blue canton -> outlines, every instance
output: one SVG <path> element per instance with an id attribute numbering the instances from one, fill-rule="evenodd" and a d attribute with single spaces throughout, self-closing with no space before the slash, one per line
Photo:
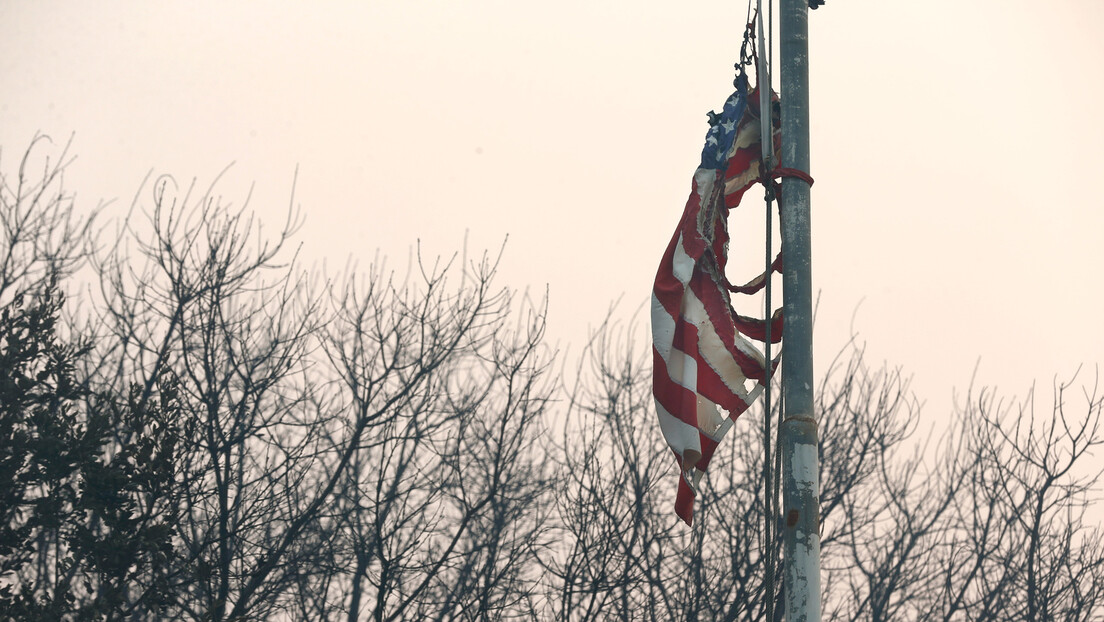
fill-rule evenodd
<path id="1" fill-rule="evenodd" d="M 745 76 L 741 76 L 737 79 L 736 90 L 726 101 L 720 114 L 710 113 L 710 128 L 707 133 L 704 147 L 702 152 L 700 168 L 722 170 L 726 168 L 728 157 L 736 135 L 736 126 L 744 111 L 747 101 L 747 80 Z"/>

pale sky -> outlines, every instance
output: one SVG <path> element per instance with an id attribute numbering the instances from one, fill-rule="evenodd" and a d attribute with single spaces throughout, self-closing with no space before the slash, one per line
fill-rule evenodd
<path id="1" fill-rule="evenodd" d="M 254 182 L 253 208 L 274 228 L 282 222 L 297 165 L 304 258 L 341 267 L 350 256 L 367 265 L 378 251 L 402 268 L 418 240 L 427 256 L 457 252 L 469 230 L 469 250 L 496 249 L 509 234 L 499 283 L 550 295 L 550 338 L 574 349 L 617 297 L 624 317 L 647 302 L 658 262 L 684 206 L 707 126 L 705 111 L 719 108 L 730 91 L 746 2 L 623 0 L 371 0 L 360 2 L 64 2 L 0 0 L 0 146 L 7 171 L 37 131 L 62 144 L 74 135 L 67 185 L 85 208 L 108 198 L 123 212 L 149 170 L 205 184 L 233 161 L 221 193 L 238 202 Z M 1089 380 L 1104 360 L 1104 203 L 1099 185 L 1104 169 L 1104 0 L 925 0 L 833 0 L 810 16 L 813 286 L 821 295 L 815 338 L 817 376 L 854 327 L 873 361 L 903 366 L 933 418 L 950 407 L 952 389 L 964 390 L 978 364 L 978 382 L 1020 395 L 1036 380 L 1048 397 L 1050 383 L 1085 364 L 1081 379 Z M 760 271 L 762 205 L 753 191 L 733 219 L 732 280 L 742 281 Z"/>

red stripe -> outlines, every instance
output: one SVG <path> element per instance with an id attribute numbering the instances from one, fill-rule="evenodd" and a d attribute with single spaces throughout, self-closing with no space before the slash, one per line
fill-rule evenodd
<path id="1" fill-rule="evenodd" d="M 700 353 L 699 344 L 699 332 L 696 326 L 680 318 L 679 322 L 680 326 L 676 333 L 674 347 L 692 356 L 696 363 L 696 390 L 701 395 L 728 411 L 730 417 L 734 419 L 745 411 L 750 406 L 739 395 L 732 391 L 717 372 L 712 368 Z"/>
<path id="2" fill-rule="evenodd" d="M 719 441 L 713 439 L 706 435 L 699 432 L 701 447 L 701 457 L 697 463 L 696 468 L 701 471 L 707 470 L 708 465 L 719 443 Z"/>
<path id="3" fill-rule="evenodd" d="M 692 525 L 695 494 L 687 479 L 686 474 L 680 470 L 680 475 L 675 504 L 676 514 L 688 525 Z M 705 471 L 718 444 L 707 436 L 701 434 L 702 450 L 702 457 L 698 463 L 698 470 Z"/>
<path id="4" fill-rule="evenodd" d="M 697 395 L 673 380 L 669 375 L 666 363 L 661 357 L 657 349 L 653 346 L 653 393 L 656 400 L 665 410 L 686 424 L 697 427 Z"/>
<path id="5" fill-rule="evenodd" d="M 705 307 L 709 319 L 714 329 L 740 368 L 745 377 L 755 380 L 761 380 L 764 376 L 764 371 L 757 360 L 739 350 L 735 345 L 735 326 L 731 307 L 724 291 L 714 282 L 701 273 L 696 273 L 690 282 L 691 289 Z"/>
<path id="6" fill-rule="evenodd" d="M 669 316 L 676 318 L 680 314 L 681 300 L 684 293 L 684 286 L 673 274 L 673 258 L 675 245 L 679 244 L 679 239 L 677 235 L 664 257 L 657 274 L 653 292 L 657 300 Z"/>
<path id="7" fill-rule="evenodd" d="M 750 295 L 756 293 L 764 288 L 766 284 L 768 275 L 775 273 L 782 273 L 783 267 L 783 257 L 780 251 L 776 256 L 775 260 L 771 263 L 770 270 L 759 275 L 744 285 L 740 286 L 736 286 L 729 284 L 728 288 L 730 292 Z"/>
<path id="8" fill-rule="evenodd" d="M 766 323 L 763 319 L 749 317 L 736 314 L 734 317 L 734 322 L 740 333 L 750 338 L 763 342 L 766 340 Z M 779 343 L 782 337 L 783 323 L 783 318 L 780 308 L 774 315 L 770 323 L 771 329 L 771 343 Z"/>
<path id="9" fill-rule="evenodd" d="M 705 241 L 698 227 L 699 213 L 704 209 L 712 208 L 723 190 L 723 181 L 720 172 L 714 172 L 710 194 L 706 196 L 698 185 L 696 177 L 693 182 L 693 189 L 679 226 L 679 230 L 683 237 L 682 243 L 685 250 L 690 257 L 694 259 L 700 258 L 706 249 Z"/>
<path id="10" fill-rule="evenodd" d="M 703 255 L 705 248 L 704 242 L 697 228 L 697 219 L 703 200 L 695 178 L 692 191 L 679 224 L 662 258 L 656 277 L 654 292 L 658 300 L 672 318 L 678 317 L 685 286 L 674 276 L 674 256 L 677 248 L 680 244 L 684 252 L 696 262 Z"/>
<path id="11" fill-rule="evenodd" d="M 692 525 L 693 513 L 693 506 L 695 495 L 692 489 L 686 479 L 685 475 L 680 474 L 679 482 L 675 502 L 675 510 L 677 515 L 688 525 Z"/>
<path id="12" fill-rule="evenodd" d="M 747 146 L 737 149 L 732 155 L 725 170 L 725 177 L 726 181 L 740 176 L 750 171 L 753 166 L 759 163 L 762 157 L 760 143 L 756 141 Z"/>

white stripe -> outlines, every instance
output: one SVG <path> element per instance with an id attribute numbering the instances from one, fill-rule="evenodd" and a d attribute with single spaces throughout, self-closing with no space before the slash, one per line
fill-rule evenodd
<path id="1" fill-rule="evenodd" d="M 695 265 L 695 260 L 688 255 L 684 248 L 684 235 L 680 234 L 678 242 L 675 247 L 673 255 L 672 266 L 672 272 L 675 278 L 685 286 L 691 279 Z"/>
<path id="2" fill-rule="evenodd" d="M 736 136 L 732 147 L 727 154 L 730 159 L 737 150 L 749 147 L 749 146 L 760 142 L 760 137 L 758 133 L 750 130 L 752 123 L 749 116 L 748 120 L 738 126 Z"/>
<path id="3" fill-rule="evenodd" d="M 763 391 L 764 387 L 761 383 L 756 383 L 752 390 L 749 392 L 748 396 L 745 401 L 749 405 L 755 402 L 759 398 Z"/>
<path id="4" fill-rule="evenodd" d="M 705 362 L 714 370 L 732 392 L 746 402 L 751 403 L 759 395 L 756 389 L 750 395 L 745 383 L 746 378 L 716 333 L 704 307 L 693 291 L 688 288 L 684 291 L 681 308 L 683 317 L 697 327 L 699 349 Z M 678 381 L 686 377 L 681 365 L 673 365 L 673 353 L 677 352 L 680 359 L 690 360 L 694 362 L 693 378 L 696 383 L 696 361 L 673 348 L 674 333 L 676 322 L 653 293 L 651 309 L 653 342 L 659 356 L 667 365 L 668 372 L 674 380 L 679 373 Z M 756 347 L 736 332 L 736 347 L 762 365 L 763 357 Z M 696 393 L 696 384 L 678 383 Z"/>
<path id="5" fill-rule="evenodd" d="M 688 449 L 700 453 L 701 449 L 699 433 L 698 429 L 685 423 L 667 411 L 659 402 L 655 401 L 656 408 L 662 433 L 669 446 L 682 457 Z"/>
<path id="6" fill-rule="evenodd" d="M 719 440 L 715 435 L 725 419 L 717 405 L 699 393 L 697 387 L 697 374 L 698 364 L 694 357 L 676 348 L 672 348 L 670 352 L 670 358 L 665 361 L 669 377 L 677 384 L 695 395 L 697 399 L 695 420 L 698 428 L 707 435 Z"/>
<path id="7" fill-rule="evenodd" d="M 672 381 L 694 393 L 697 393 L 697 363 L 693 357 L 676 348 L 672 347 L 670 351 L 670 357 L 664 360 L 669 375 Z"/>
<path id="8" fill-rule="evenodd" d="M 716 170 L 707 168 L 699 168 L 695 170 L 694 180 L 698 196 L 701 201 L 701 208 L 707 207 L 704 200 L 711 196 L 714 184 L 717 179 Z"/>
<path id="9" fill-rule="evenodd" d="M 738 176 L 728 179 L 725 184 L 725 194 L 726 196 L 747 185 L 759 179 L 759 166 L 758 162 L 754 162 L 750 168 L 744 173 Z"/>
<path id="10" fill-rule="evenodd" d="M 736 362 L 716 332 L 703 304 L 696 296 L 693 291 L 688 288 L 684 293 L 682 301 L 682 314 L 685 320 L 698 326 L 698 347 L 703 359 L 717 374 L 732 392 L 746 402 L 748 397 L 748 390 L 744 383 L 746 379 Z M 743 337 L 736 333 L 736 344 L 739 349 L 761 363 L 762 355 Z"/>
<path id="11" fill-rule="evenodd" d="M 665 361 L 669 360 L 671 349 L 673 345 L 674 333 L 676 322 L 663 306 L 653 292 L 651 300 L 651 312 L 653 343 L 661 358 Z"/>
<path id="12" fill-rule="evenodd" d="M 725 429 L 724 422 L 730 420 L 722 414 L 721 409 L 714 403 L 701 395 L 697 395 L 698 410 L 697 411 L 697 421 L 699 430 L 714 440 L 719 442 L 723 436 Z"/>

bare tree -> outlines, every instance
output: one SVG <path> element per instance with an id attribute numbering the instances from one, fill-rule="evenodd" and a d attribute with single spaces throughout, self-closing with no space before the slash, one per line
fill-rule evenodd
<path id="1" fill-rule="evenodd" d="M 336 373 L 333 388 L 342 409 L 350 413 L 340 434 L 359 438 L 339 487 L 334 519 L 336 538 L 328 565 L 334 571 L 301 590 L 302 614 L 343 612 L 347 619 L 503 619 L 524 615 L 537 584 L 533 562 L 547 532 L 547 475 L 538 441 L 549 401 L 548 358 L 539 345 L 544 329 L 544 307 L 514 310 L 511 293 L 491 286 L 496 264 L 487 259 L 467 267 L 461 287 L 452 290 L 447 279 L 452 265 L 438 265 L 419 271 L 415 285 L 398 285 L 372 272 L 362 286 L 347 283 L 327 332 L 325 352 Z M 311 594 L 327 593 L 327 602 L 307 605 Z"/>
<path id="2" fill-rule="evenodd" d="M 937 467 L 929 469 L 925 460 L 925 444 L 910 446 L 908 442 L 920 424 L 920 407 L 899 369 L 881 368 L 870 370 L 865 364 L 862 352 L 855 350 L 843 366 L 840 359 L 830 367 L 817 404 L 821 422 L 822 544 L 827 603 L 825 610 L 831 619 L 887 620 L 916 617 L 920 603 L 915 596 L 930 583 L 931 558 L 941 537 L 941 522 L 959 489 L 957 483 L 962 472 L 968 470 L 953 453 L 951 462 L 937 460 Z"/>
<path id="3" fill-rule="evenodd" d="M 88 382 L 97 387 L 113 387 L 133 383 L 142 387 L 140 403 L 151 397 L 156 377 L 170 376 L 181 393 L 179 417 L 188 441 L 178 459 L 181 489 L 180 562 L 169 578 L 177 588 L 181 616 L 216 620 L 277 612 L 287 583 L 281 571 L 309 552 L 299 550 L 297 537 L 325 501 L 325 486 L 308 494 L 303 486 L 325 476 L 318 474 L 320 442 L 309 399 L 314 388 L 309 359 L 322 323 L 319 292 L 282 252 L 295 227 L 293 218 L 274 240 L 265 240 L 245 208 L 232 208 L 211 189 L 196 197 L 194 183 L 181 193 L 172 179 L 164 176 L 153 183 L 148 204 L 140 197 L 136 208 L 145 214 L 145 224 L 136 219 L 125 222 L 117 242 L 96 257 L 102 292 L 94 337 L 97 348 L 86 370 Z"/>
<path id="4" fill-rule="evenodd" d="M 51 283 L 60 283 L 73 274 L 83 263 L 94 248 L 93 227 L 102 205 L 88 209 L 84 217 L 74 211 L 74 197 L 64 186 L 64 172 L 74 159 L 69 153 L 69 144 L 50 152 L 51 138 L 37 134 L 21 156 L 14 172 L 7 171 L 3 152 L 0 148 L 0 303 L 8 303 L 21 293 L 29 296 L 42 295 Z"/>
<path id="5" fill-rule="evenodd" d="M 204 190 L 163 177 L 146 184 L 112 244 L 97 246 L 91 218 L 79 218 L 60 182 L 68 155 L 39 164 L 36 138 L 14 174 L 0 178 L 0 437 L 0 500 L 0 603 L 4 614 L 25 619 L 234 620 L 767 620 L 767 599 L 779 600 L 781 584 L 767 585 L 764 562 L 780 549 L 761 534 L 766 515 L 761 408 L 743 414 L 715 456 L 698 492 L 695 527 L 687 530 L 672 513 L 675 466 L 654 422 L 646 339 L 635 325 L 604 324 L 592 337 L 569 380 L 543 344 L 546 308 L 495 284 L 498 259 L 418 261 L 403 278 L 378 266 L 327 277 L 300 268 L 292 241 L 299 221 L 293 208 L 282 228 L 268 237 L 248 209 L 218 196 L 218 179 Z M 899 369 L 867 366 L 861 348 L 849 347 L 829 368 L 816 394 L 820 431 L 822 552 L 826 618 L 856 620 L 1099 620 L 1104 600 L 1104 535 L 1088 511 L 1100 490 L 1101 397 L 1094 386 L 1058 384 L 1052 406 L 1037 415 L 1033 396 L 1014 406 L 988 389 L 969 396 L 942 438 L 923 434 L 923 412 Z M 78 309 L 64 315 L 57 290 L 88 260 L 99 284 Z"/>
<path id="6" fill-rule="evenodd" d="M 1089 620 L 1101 612 L 1102 534 L 1085 516 L 1099 489 L 1099 468 L 1088 464 L 1093 450 L 1104 440 L 1099 427 L 1102 400 L 1095 390 L 1084 390 L 1076 407 L 1070 403 L 1071 386 L 1059 385 L 1049 416 L 1035 416 L 1030 398 L 1022 408 L 1008 409 L 988 390 L 955 415 L 955 424 L 939 439 L 915 434 L 922 421 L 920 406 L 899 369 L 867 367 L 862 349 L 848 348 L 831 365 L 818 389 L 817 415 L 820 429 L 823 586 L 826 619 L 867 620 L 923 619 L 928 620 Z M 764 543 L 759 539 L 763 517 L 759 412 L 745 412 L 715 456 L 701 487 L 694 529 L 678 526 L 670 509 L 675 467 L 651 419 L 648 362 L 631 330 L 603 326 L 586 351 L 561 449 L 568 484 L 558 492 L 562 544 L 548 555 L 550 617 L 566 620 L 611 619 L 764 619 Z"/>
<path id="7" fill-rule="evenodd" d="M 924 461 L 919 451 L 906 456 L 874 454 L 875 472 L 866 485 L 843 490 L 841 515 L 828 527 L 841 535 L 829 538 L 824 550 L 831 552 L 829 610 L 833 618 L 857 620 L 919 619 L 924 620 L 1088 620 L 1100 615 L 1103 557 L 1101 528 L 1084 520 L 1099 484 L 1100 468 L 1086 463 L 1093 449 L 1104 441 L 1099 428 L 1102 403 L 1095 390 L 1086 390 L 1074 415 L 1068 402 L 1069 385 L 1058 385 L 1049 415 L 1035 416 L 1032 394 L 1018 408 L 1009 408 L 988 391 L 968 402 L 934 453 L 934 460 Z"/>
<path id="8" fill-rule="evenodd" d="M 667 580 L 678 548 L 688 543 L 676 527 L 668 507 L 674 497 L 663 492 L 668 481 L 670 459 L 655 426 L 639 418 L 651 410 L 650 368 L 631 327 L 622 327 L 605 323 L 582 352 L 560 438 L 564 483 L 557 490 L 559 545 L 548 552 L 544 562 L 549 581 L 549 616 L 559 620 L 664 619 L 674 607 L 672 587 Z"/>
<path id="9" fill-rule="evenodd" d="M 950 535 L 934 566 L 941 586 L 930 605 L 941 614 L 927 618 L 948 620 L 957 615 L 982 620 L 1097 620 L 1104 609 L 1104 538 L 1099 521 L 1086 521 L 1086 514 L 1099 493 L 1101 467 L 1092 461 L 1093 451 L 1104 442 L 1100 428 L 1104 399 L 1094 387 L 1074 387 L 1070 382 L 1055 385 L 1048 414 L 1036 414 L 1034 391 L 1023 402 L 1011 407 L 997 398 L 992 391 L 982 391 L 975 399 L 968 397 L 962 415 L 970 423 L 965 448 L 976 459 L 945 528 Z"/>
<path id="10" fill-rule="evenodd" d="M 527 561 L 539 547 L 545 523 L 540 505 L 545 477 L 536 442 L 548 402 L 542 307 L 515 315 L 510 292 L 492 285 L 496 265 L 488 260 L 466 267 L 458 285 L 449 284 L 450 265 L 437 265 L 400 285 L 388 274 L 372 270 L 363 280 L 352 274 L 321 289 L 281 254 L 294 231 L 295 218 L 272 240 L 265 240 L 243 207 L 233 209 L 210 189 L 199 195 L 193 185 L 181 192 L 169 177 L 153 183 L 146 234 L 129 222 L 121 241 L 96 265 L 104 277 L 101 349 L 90 377 L 107 386 L 128 378 L 150 389 L 157 374 L 171 374 L 184 396 L 182 417 L 193 442 L 182 455 L 182 562 L 177 572 L 179 616 L 194 619 L 268 618 L 279 614 L 330 617 L 343 610 L 348 618 L 400 619 L 432 613 L 443 620 L 474 610 L 483 618 L 511 610 L 528 598 L 537 582 Z M 513 317 L 526 318 L 514 331 L 508 328 Z"/>

